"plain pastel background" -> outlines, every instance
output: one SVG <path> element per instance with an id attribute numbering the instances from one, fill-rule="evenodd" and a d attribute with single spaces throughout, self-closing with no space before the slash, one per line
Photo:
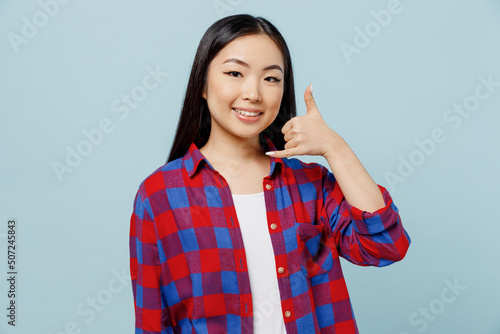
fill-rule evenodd
<path id="1" fill-rule="evenodd" d="M 500 87 L 480 88 L 483 100 L 473 100 L 481 77 L 500 82 L 500 2 L 495 0 L 463 1 L 402 0 L 384 27 L 373 18 L 395 2 L 387 0 L 329 1 L 260 1 L 240 0 L 202 1 L 155 0 L 149 1 L 71 1 L 52 8 L 52 17 L 39 12 L 52 0 L 30 1 L 0 0 L 0 142 L 2 162 L 0 168 L 0 333 L 134 333 L 133 296 L 128 278 L 128 232 L 132 203 L 139 183 L 165 161 L 170 148 L 195 50 L 204 32 L 217 18 L 242 12 L 266 17 L 280 29 L 292 52 L 299 115 L 304 115 L 303 91 L 313 81 L 316 102 L 327 123 L 347 140 L 378 184 L 390 187 L 388 175 L 405 174 L 389 188 L 413 242 L 404 261 L 382 269 L 359 267 L 342 260 L 343 268 L 361 333 L 405 334 L 422 333 L 500 333 L 500 264 L 498 246 L 500 223 L 496 210 L 499 204 L 499 129 Z M 17 327 L 7 326 L 7 219 L 18 219 L 18 270 Z M 95 129 L 108 118 L 112 129 L 73 170 L 58 178 L 53 168 L 54 161 L 64 165 L 68 146 L 74 149 L 86 138 L 82 131 Z M 111 105 L 142 83 L 149 68 L 169 73 L 128 115 L 113 112 Z M 13 34 L 21 36 L 26 21 L 38 20 L 38 33 L 17 46 L 11 42 Z M 480 101 L 467 118 L 448 113 L 451 107 L 466 102 Z M 441 142 L 428 146 L 428 156 L 418 152 L 416 141 L 425 142 L 437 128 Z M 341 49 L 361 43 L 358 31 L 367 29 L 372 37 L 354 53 L 347 55 Z M 401 161 L 412 159 L 417 165 L 411 170 L 401 170 Z M 304 160 L 328 164 L 322 157 L 298 157 Z M 461 288 L 454 293 L 446 284 L 458 284 Z"/>

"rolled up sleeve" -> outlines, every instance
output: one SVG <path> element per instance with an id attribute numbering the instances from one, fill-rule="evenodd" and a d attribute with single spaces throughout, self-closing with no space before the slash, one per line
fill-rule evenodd
<path id="1" fill-rule="evenodd" d="M 374 212 L 363 211 L 349 204 L 343 194 L 332 173 L 323 167 L 322 183 L 323 187 L 323 198 L 326 211 L 330 220 L 330 224 L 337 246 L 340 255 L 349 261 L 358 265 L 383 267 L 403 259 L 411 242 L 407 232 L 403 227 L 399 213 L 388 191 L 384 187 L 378 186 L 383 196 L 385 206 Z"/>

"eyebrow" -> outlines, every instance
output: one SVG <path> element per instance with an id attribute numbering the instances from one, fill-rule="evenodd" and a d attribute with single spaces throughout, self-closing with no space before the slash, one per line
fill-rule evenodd
<path id="1" fill-rule="evenodd" d="M 228 63 L 235 63 L 243 66 L 249 68 L 250 66 L 250 65 L 243 61 L 239 59 L 235 58 L 229 58 L 224 61 L 223 64 Z M 274 64 L 276 65 L 270 65 L 265 67 L 263 70 L 268 70 L 275 69 L 280 70 L 283 74 L 283 70 L 280 65 Z"/>

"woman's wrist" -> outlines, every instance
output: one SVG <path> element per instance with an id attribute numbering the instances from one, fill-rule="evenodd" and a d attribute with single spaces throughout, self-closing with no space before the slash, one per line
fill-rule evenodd
<path id="1" fill-rule="evenodd" d="M 335 161 L 341 157 L 346 155 L 351 150 L 346 141 L 342 137 L 332 130 L 331 129 L 331 133 L 325 139 L 324 143 L 325 147 L 324 150 L 323 157 L 329 161 Z"/>

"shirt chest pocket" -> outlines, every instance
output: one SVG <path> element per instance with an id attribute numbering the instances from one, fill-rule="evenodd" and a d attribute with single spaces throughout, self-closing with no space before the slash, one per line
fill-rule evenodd
<path id="1" fill-rule="evenodd" d="M 325 227 L 323 217 L 321 217 L 319 224 L 315 225 L 310 223 L 297 223 L 296 225 L 298 249 L 300 256 L 301 266 L 304 273 L 310 277 L 326 273 L 332 269 L 334 257 L 337 258 L 336 250 L 331 230 Z"/>

